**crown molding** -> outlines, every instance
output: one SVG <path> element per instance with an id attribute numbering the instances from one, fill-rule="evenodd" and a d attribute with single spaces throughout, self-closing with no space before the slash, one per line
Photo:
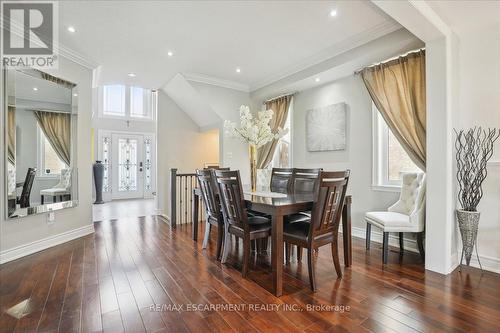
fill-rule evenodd
<path id="1" fill-rule="evenodd" d="M 250 91 L 253 92 L 278 81 L 332 58 L 340 54 L 360 46 L 381 37 L 403 28 L 401 25 L 394 21 L 384 21 L 378 25 L 343 40 L 333 45 L 314 55 L 296 63 L 262 80 L 256 82 L 250 85 Z"/>
<path id="2" fill-rule="evenodd" d="M 233 81 L 219 78 L 206 75 L 197 73 L 182 73 L 182 76 L 188 81 L 196 82 L 231 89 L 248 93 L 250 92 L 250 88 L 248 85 Z"/>

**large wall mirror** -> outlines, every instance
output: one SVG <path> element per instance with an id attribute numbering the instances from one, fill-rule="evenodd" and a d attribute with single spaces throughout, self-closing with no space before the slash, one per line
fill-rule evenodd
<path id="1" fill-rule="evenodd" d="M 78 89 L 75 84 L 34 69 L 24 69 L 22 70 L 7 70 L 3 73 L 5 101 L 5 141 L 7 145 L 5 152 L 5 174 L 7 218 L 14 218 L 43 213 L 76 206 L 78 202 L 76 158 L 77 108 Z"/>

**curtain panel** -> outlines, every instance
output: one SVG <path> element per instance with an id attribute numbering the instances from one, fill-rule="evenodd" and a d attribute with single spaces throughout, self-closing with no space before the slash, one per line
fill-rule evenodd
<path id="1" fill-rule="evenodd" d="M 35 115 L 39 125 L 52 147 L 60 159 L 68 166 L 70 166 L 71 156 L 70 158 L 71 144 L 71 115 L 67 113 L 35 111 Z"/>
<path id="2" fill-rule="evenodd" d="M 266 110 L 273 110 L 274 112 L 273 116 L 270 122 L 271 131 L 276 132 L 279 128 L 283 128 L 286 122 L 290 105 L 293 97 L 293 95 L 287 95 L 265 102 Z M 270 142 L 259 148 L 257 152 L 257 169 L 263 169 L 267 167 L 272 160 L 279 140 L 275 139 Z"/>
<path id="3" fill-rule="evenodd" d="M 8 162 L 12 164 L 13 165 L 15 165 L 16 155 L 16 126 L 15 107 L 11 106 L 8 106 L 8 112 L 7 116 L 8 116 L 7 122 L 8 128 L 7 126 L 8 134 Z"/>
<path id="4" fill-rule="evenodd" d="M 374 103 L 392 132 L 414 163 L 425 172 L 426 160 L 426 85 L 425 62 L 425 50 L 419 50 L 386 62 L 365 68 L 361 72 L 362 79 Z"/>

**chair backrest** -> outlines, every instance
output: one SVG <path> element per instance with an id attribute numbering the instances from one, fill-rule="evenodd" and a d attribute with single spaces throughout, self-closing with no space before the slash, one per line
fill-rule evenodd
<path id="1" fill-rule="evenodd" d="M 425 204 L 425 186 L 426 188 L 425 173 L 404 173 L 402 177 L 402 185 L 401 192 L 399 200 L 395 205 L 391 206 L 390 211 L 396 212 L 407 215 L 411 215 L 414 211 L 419 209 L 423 205 Z"/>
<path id="2" fill-rule="evenodd" d="M 69 189 L 71 186 L 71 173 L 72 169 L 71 168 L 67 168 L 65 169 L 61 169 L 60 180 L 60 182 L 54 187 L 59 188 Z"/>
<path id="3" fill-rule="evenodd" d="M 206 211 L 207 218 L 211 218 L 220 221 L 221 219 L 221 215 L 220 202 L 218 196 L 218 187 L 215 178 L 214 169 L 207 169 L 205 170 L 196 170 L 200 191 L 201 191 L 203 203 L 205 207 Z"/>
<path id="4" fill-rule="evenodd" d="M 217 170 L 230 170 L 230 168 L 228 167 L 222 167 L 214 165 L 212 166 L 209 165 L 209 166 L 204 167 L 204 170 L 212 169 Z"/>
<path id="5" fill-rule="evenodd" d="M 242 228 L 247 228 L 247 213 L 244 198 L 240 175 L 238 170 L 234 171 L 229 171 L 215 170 L 216 179 L 219 186 L 220 199 L 225 222 L 231 225 L 235 225 Z"/>
<path id="6" fill-rule="evenodd" d="M 314 200 L 309 233 L 310 239 L 324 234 L 338 232 L 339 224 L 343 209 L 349 178 L 350 170 L 345 171 L 327 172 L 321 171 L 319 175 L 317 184 L 314 190 Z"/>
<path id="7" fill-rule="evenodd" d="M 25 208 L 30 206 L 30 196 L 32 188 L 33 183 L 36 175 L 36 168 L 29 168 L 23 185 L 22 192 L 20 197 L 19 202 L 21 208 Z"/>
<path id="8" fill-rule="evenodd" d="M 270 190 L 273 192 L 283 193 L 287 193 L 291 192 L 291 181 L 293 172 L 293 168 L 273 168 L 272 170 L 270 184 Z"/>
<path id="9" fill-rule="evenodd" d="M 313 193 L 316 181 L 317 181 L 319 174 L 322 169 L 321 168 L 309 169 L 302 169 L 294 168 L 292 177 L 291 186 L 291 192 L 298 194 L 302 194 Z"/>

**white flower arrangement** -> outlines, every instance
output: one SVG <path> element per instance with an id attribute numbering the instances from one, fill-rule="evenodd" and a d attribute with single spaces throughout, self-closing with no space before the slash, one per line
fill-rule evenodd
<path id="1" fill-rule="evenodd" d="M 275 139 L 279 139 L 288 133 L 288 129 L 282 129 L 280 126 L 277 131 L 273 133 L 269 124 L 273 116 L 274 112 L 272 110 L 258 111 L 256 117 L 253 116 L 248 106 L 242 105 L 240 108 L 240 125 L 238 128 L 236 123 L 227 120 L 224 122 L 224 126 L 228 135 L 235 137 L 239 137 L 249 144 L 257 147 L 258 148 Z"/>

